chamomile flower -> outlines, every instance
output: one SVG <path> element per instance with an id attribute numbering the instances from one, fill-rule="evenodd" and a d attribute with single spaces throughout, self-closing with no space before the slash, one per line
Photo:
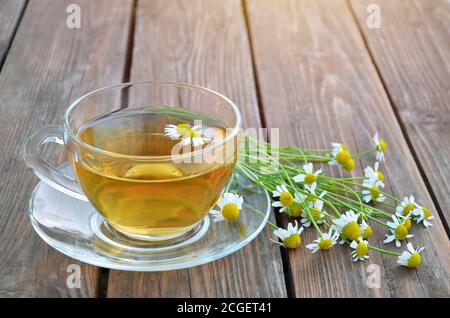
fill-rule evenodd
<path id="1" fill-rule="evenodd" d="M 314 253 L 318 251 L 319 250 L 328 250 L 337 243 L 337 241 L 339 237 L 339 233 L 334 231 L 330 228 L 329 232 L 327 233 L 322 233 L 320 237 L 317 239 L 313 241 L 313 243 L 307 245 L 306 248 L 310 250 Z"/>
<path id="2" fill-rule="evenodd" d="M 422 222 L 425 227 L 431 227 L 433 224 L 430 222 L 428 222 L 434 218 L 435 217 L 430 215 L 430 211 L 428 208 L 419 206 L 420 205 L 415 204 L 417 208 L 413 210 L 412 214 L 415 216 L 416 220 L 417 224 L 418 223 Z"/>
<path id="3" fill-rule="evenodd" d="M 278 229 L 274 231 L 274 233 L 282 242 L 282 243 L 272 240 L 276 243 L 281 245 L 287 248 L 294 249 L 299 247 L 301 243 L 301 239 L 300 235 L 303 231 L 303 227 L 298 228 L 298 225 L 296 220 L 294 225 L 291 224 L 293 223 L 289 223 L 287 229 L 278 228 Z"/>
<path id="4" fill-rule="evenodd" d="M 298 182 L 304 183 L 310 185 L 316 184 L 316 181 L 318 177 L 318 175 L 322 173 L 322 169 L 320 169 L 316 171 L 313 170 L 313 163 L 309 163 L 302 166 L 305 173 L 299 174 L 293 178 L 294 181 L 300 183 Z"/>
<path id="5" fill-rule="evenodd" d="M 408 231 L 409 231 L 412 225 L 411 216 L 411 214 L 409 214 L 406 216 L 402 218 L 404 219 L 402 224 L 405 226 Z"/>
<path id="6" fill-rule="evenodd" d="M 202 128 L 199 126 L 192 126 L 188 124 L 184 123 L 184 124 L 173 125 L 173 124 L 166 125 L 164 129 L 165 136 L 166 136 L 173 140 L 180 140 L 180 145 L 186 146 L 191 144 L 195 147 L 200 146 L 211 141 L 211 139 L 203 135 Z"/>
<path id="7" fill-rule="evenodd" d="M 373 232 L 373 231 L 370 225 L 369 226 L 365 220 L 362 220 L 361 224 L 360 225 L 362 236 L 363 239 L 367 239 L 372 236 Z"/>
<path id="8" fill-rule="evenodd" d="M 243 197 L 236 194 L 230 193 L 224 193 L 218 201 L 217 205 L 221 210 L 212 210 L 209 212 L 213 218 L 214 222 L 225 221 L 223 220 L 234 221 L 239 217 L 243 202 Z"/>
<path id="9" fill-rule="evenodd" d="M 272 204 L 273 207 L 278 207 L 282 208 L 278 211 L 281 212 L 287 212 L 291 204 L 294 200 L 294 196 L 290 193 L 286 186 L 285 184 L 276 186 L 276 189 L 272 192 L 273 198 L 279 198 L 279 201 L 274 201 Z"/>
<path id="10" fill-rule="evenodd" d="M 385 160 L 385 154 L 387 150 L 387 144 L 384 140 L 379 138 L 378 133 L 376 133 L 373 137 L 373 141 L 374 145 L 376 148 L 376 157 L 377 161 L 382 162 L 386 161 Z"/>
<path id="11" fill-rule="evenodd" d="M 316 192 L 317 183 L 315 183 L 311 185 L 305 185 L 305 189 L 310 193 L 309 197 L 317 197 L 322 198 L 325 194 L 326 196 L 327 191 L 322 191 L 320 194 Z M 307 195 L 301 195 L 305 198 L 307 198 L 309 196 Z"/>
<path id="12" fill-rule="evenodd" d="M 411 243 L 407 243 L 407 251 L 404 251 L 398 258 L 397 263 L 403 266 L 405 266 L 409 268 L 416 268 L 420 266 L 421 262 L 421 257 L 420 253 L 423 251 L 424 247 L 419 248 L 415 249 Z"/>
<path id="13" fill-rule="evenodd" d="M 359 215 L 350 210 L 343 214 L 338 218 L 333 220 L 333 228 L 338 232 L 345 238 L 352 241 L 358 239 L 361 234 L 361 229 L 358 223 Z"/>
<path id="14" fill-rule="evenodd" d="M 353 169 L 355 165 L 355 163 L 353 159 L 347 149 L 345 145 L 337 143 L 332 143 L 332 148 L 331 155 L 333 159 L 329 161 L 329 165 L 339 165 L 344 169 L 349 171 Z"/>
<path id="15" fill-rule="evenodd" d="M 365 177 L 369 179 L 373 179 L 381 181 L 383 184 L 383 188 L 384 186 L 384 177 L 383 173 L 379 170 L 379 162 L 375 162 L 374 167 L 368 166 L 364 169 L 364 173 Z"/>
<path id="16" fill-rule="evenodd" d="M 313 219 L 316 224 L 322 224 L 322 219 L 326 216 L 322 213 L 323 205 L 323 201 L 319 199 L 312 200 L 314 201 L 308 203 L 309 207 L 309 212 L 307 211 L 302 211 L 301 215 L 302 217 L 301 222 L 304 227 L 310 227 L 312 223 Z M 323 193 L 318 197 L 321 198 Z"/>
<path id="17" fill-rule="evenodd" d="M 347 151 L 347 147 L 344 144 L 340 143 L 331 143 L 332 147 L 331 153 L 334 158 L 339 152 L 343 151 Z"/>
<path id="18" fill-rule="evenodd" d="M 317 195 L 316 191 L 317 183 L 313 183 L 312 185 L 308 185 L 308 184 L 305 185 L 305 189 L 312 195 L 314 196 L 318 196 Z M 306 195 L 305 197 L 307 197 Z"/>
<path id="19" fill-rule="evenodd" d="M 364 261 L 369 258 L 368 253 L 369 248 L 368 247 L 368 241 L 361 238 L 358 238 L 358 240 L 353 240 L 350 245 L 351 248 L 354 249 L 351 254 L 354 262 L 359 261 L 357 260 Z"/>
<path id="20" fill-rule="evenodd" d="M 372 177 L 373 178 L 365 179 L 364 180 L 362 185 L 365 187 L 362 191 L 363 199 L 366 203 L 373 201 L 371 202 L 382 202 L 385 200 L 385 196 L 381 193 L 380 188 L 384 186 L 383 182 L 379 180 Z"/>
<path id="21" fill-rule="evenodd" d="M 413 237 L 413 235 L 409 234 L 408 235 L 408 230 L 404 223 L 403 225 L 404 218 L 400 216 L 396 215 L 392 215 L 393 222 L 387 222 L 387 225 L 391 227 L 392 228 L 390 230 L 391 234 L 385 234 L 386 238 L 383 243 L 387 243 L 394 242 L 397 247 L 401 247 L 403 241 L 406 239 Z"/>
<path id="22" fill-rule="evenodd" d="M 399 206 L 396 207 L 396 214 L 400 216 L 406 216 L 410 214 L 416 214 L 417 212 L 415 211 L 417 207 L 414 196 L 410 195 L 409 197 L 405 197 L 402 201 Z"/>

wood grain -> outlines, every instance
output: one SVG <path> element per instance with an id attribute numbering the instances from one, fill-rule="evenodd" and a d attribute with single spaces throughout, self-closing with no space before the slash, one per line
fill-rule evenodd
<path id="1" fill-rule="evenodd" d="M 450 171 L 450 67 L 450 2 L 443 0 L 422 1 L 418 0 L 402 1 L 353 1 L 352 5 L 370 51 L 391 99 L 415 152 L 419 166 L 423 168 L 423 174 L 429 183 L 447 223 L 447 230 L 450 223 Z M 366 8 L 369 3 L 379 4 L 381 15 L 381 29 L 369 29 L 365 23 L 367 15 Z"/>
<path id="2" fill-rule="evenodd" d="M 9 47 L 13 38 L 17 26 L 20 21 L 21 16 L 26 4 L 26 0 L 1 0 L 0 3 L 0 62 L 0 71 L 1 69 Z"/>
<path id="3" fill-rule="evenodd" d="M 201 85 L 223 93 L 238 104 L 242 110 L 247 127 L 259 127 L 260 123 L 254 84 L 250 51 L 241 4 L 239 0 L 223 1 L 138 1 L 136 27 L 131 75 L 131 80 L 158 80 L 181 81 Z M 238 252 L 221 260 L 187 270 L 153 273 L 138 273 L 111 271 L 109 276 L 108 297 L 281 297 L 286 295 L 281 259 L 279 249 L 269 241 L 269 232 L 265 231 L 257 239 Z"/>
<path id="4" fill-rule="evenodd" d="M 344 247 L 336 247 L 330 253 L 312 254 L 304 248 L 288 253 L 296 297 L 446 297 L 450 296 L 448 266 L 450 262 L 449 241 L 397 121 L 385 91 L 370 58 L 348 5 L 345 1 L 305 0 L 295 1 L 249 0 L 247 6 L 251 37 L 265 119 L 269 127 L 281 127 L 280 136 L 284 144 L 316 148 L 328 147 L 331 141 L 344 141 L 354 153 L 370 147 L 371 136 L 377 131 L 387 140 L 389 147 L 387 162 L 382 168 L 387 176 L 387 190 L 397 196 L 415 194 L 420 203 L 431 208 L 436 217 L 433 229 L 426 229 L 416 226 L 412 229 L 414 245 L 425 246 L 422 267 L 416 271 L 396 266 L 396 258 L 370 252 L 370 261 L 364 264 L 352 262 L 349 249 Z M 380 288 L 369 288 L 366 282 L 369 275 L 367 264 L 377 264 L 381 277 Z M 307 230 L 304 236 L 305 245 L 317 237 L 313 230 Z M 372 244 L 379 245 L 385 233 L 377 231 L 376 238 L 370 240 Z M 361 168 L 374 160 L 370 158 L 359 162 L 357 172 L 361 173 Z M 327 174 L 337 170 L 325 167 Z"/>
<path id="5" fill-rule="evenodd" d="M 0 297 L 19 297 L 92 297 L 97 295 L 98 283 L 98 268 L 67 258 L 44 243 L 32 230 L 27 214 L 27 200 L 37 180 L 20 159 L 20 148 L 30 130 L 51 123 L 61 123 L 64 110 L 71 100 L 89 90 L 105 85 L 121 81 L 126 57 L 128 28 L 132 4 L 131 1 L 116 0 L 78 1 L 71 0 L 63 1 L 40 0 L 30 1 L 16 35 L 0 76 L 0 252 Z M 66 27 L 66 7 L 72 3 L 80 4 L 82 19 L 81 29 L 70 29 Z M 82 276 L 80 289 L 69 289 L 66 284 L 68 274 L 66 270 L 69 264 L 80 264 Z"/>

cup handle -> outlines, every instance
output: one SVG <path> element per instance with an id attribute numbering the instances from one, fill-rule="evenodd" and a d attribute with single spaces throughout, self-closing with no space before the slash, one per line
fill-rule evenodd
<path id="1" fill-rule="evenodd" d="M 87 199 L 81 190 L 77 181 L 65 175 L 47 162 L 41 155 L 41 149 L 43 145 L 51 142 L 59 144 L 64 146 L 63 130 L 61 126 L 46 126 L 35 131 L 27 138 L 23 146 L 22 152 L 22 156 L 26 164 L 31 168 L 35 175 L 52 187 L 71 196 L 84 201 L 87 201 Z"/>

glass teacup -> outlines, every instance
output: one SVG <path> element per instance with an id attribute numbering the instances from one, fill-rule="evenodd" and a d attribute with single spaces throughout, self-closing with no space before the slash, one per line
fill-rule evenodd
<path id="1" fill-rule="evenodd" d="M 66 111 L 63 125 L 40 128 L 28 138 L 24 146 L 24 160 L 40 179 L 67 194 L 83 200 L 89 200 L 114 230 L 131 238 L 142 240 L 167 240 L 184 234 L 199 224 L 218 199 L 232 173 L 237 157 L 238 136 L 241 126 L 241 115 L 236 105 L 224 96 L 208 89 L 184 83 L 154 82 L 138 82 L 116 85 L 95 90 L 77 99 Z M 77 179 L 72 179 L 62 174 L 41 157 L 40 148 L 49 141 L 65 145 Z"/>

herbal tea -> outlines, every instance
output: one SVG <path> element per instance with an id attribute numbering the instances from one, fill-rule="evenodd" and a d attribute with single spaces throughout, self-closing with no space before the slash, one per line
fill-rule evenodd
<path id="1" fill-rule="evenodd" d="M 175 163 L 168 157 L 163 160 L 152 158 L 144 161 L 125 156 L 171 156 L 172 148 L 180 141 L 169 138 L 164 132 L 166 126 L 187 124 L 192 127 L 195 120 L 202 119 L 202 126 L 214 131 L 214 143 L 226 137 L 226 128 L 213 118 L 181 109 L 165 107 L 149 107 L 141 109 L 125 109 L 108 115 L 85 125 L 79 130 L 78 137 L 86 143 L 100 149 L 118 154 L 117 156 L 104 156 L 100 153 L 84 151 L 77 156 L 74 165 L 78 179 L 83 191 L 94 206 L 109 222 L 116 229 L 127 234 L 152 237 L 176 235 L 185 231 L 202 219 L 215 203 L 231 174 L 236 157 L 234 152 L 231 163 L 215 162 Z"/>

